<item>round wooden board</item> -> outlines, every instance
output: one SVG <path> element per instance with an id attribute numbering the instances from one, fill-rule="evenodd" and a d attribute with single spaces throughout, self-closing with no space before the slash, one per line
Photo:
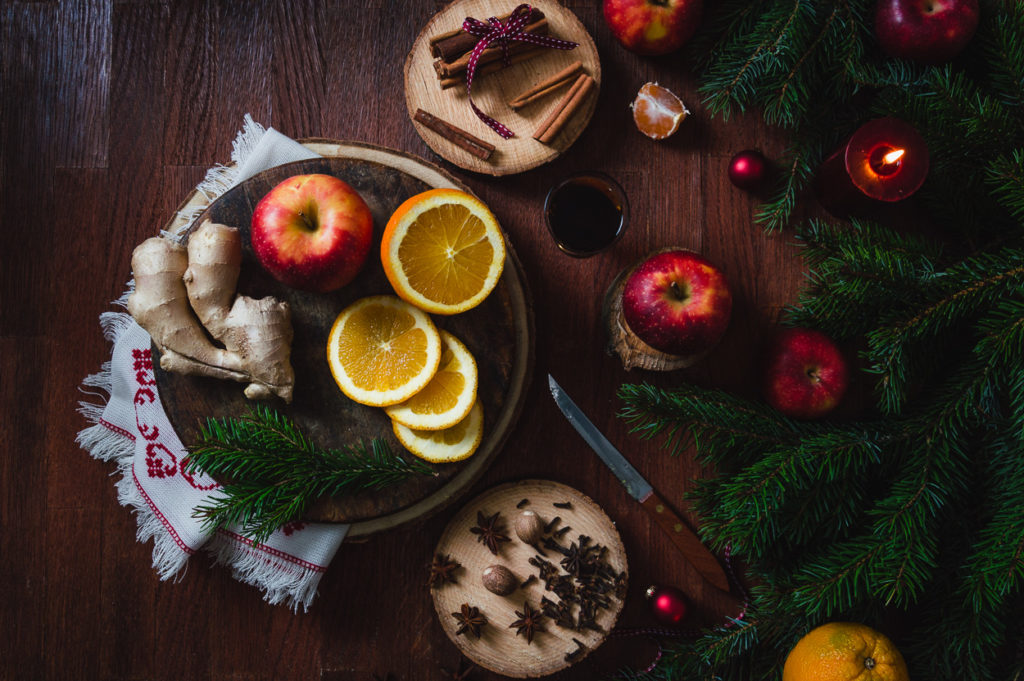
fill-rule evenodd
<path id="1" fill-rule="evenodd" d="M 406 60 L 404 74 L 406 104 L 410 118 L 420 108 L 496 146 L 489 160 L 480 160 L 414 120 L 413 125 L 426 144 L 448 161 L 464 169 L 496 176 L 519 173 L 551 161 L 569 148 L 587 126 L 595 109 L 601 82 L 601 67 L 598 53 L 592 38 L 574 14 L 553 0 L 535 0 L 531 6 L 543 12 L 549 21 L 550 35 L 579 43 L 573 50 L 549 49 L 531 59 L 474 80 L 473 101 L 481 110 L 506 125 L 516 136 L 505 141 L 479 119 L 471 108 L 464 85 L 441 90 L 430 52 L 429 41 L 434 36 L 459 27 L 467 16 L 486 22 L 489 17 L 508 14 L 517 4 L 501 0 L 456 0 L 434 15 L 417 37 Z M 536 83 L 556 73 L 575 61 L 581 61 L 586 72 L 594 78 L 597 89 L 549 146 L 531 138 L 532 134 L 565 93 L 565 88 L 517 111 L 508 107 L 508 101 Z"/>
<path id="2" fill-rule="evenodd" d="M 211 203 L 191 226 L 172 221 L 167 230 L 187 232 L 206 218 L 240 228 L 243 242 L 243 263 L 238 291 L 254 297 L 272 295 L 291 304 L 295 336 L 291 359 L 296 372 L 295 400 L 289 406 L 278 400 L 271 405 L 291 417 L 321 446 L 334 447 L 383 436 L 397 453 L 403 451 L 383 410 L 352 403 L 335 385 L 323 349 L 331 323 L 343 308 L 364 295 L 393 294 L 379 261 L 379 242 L 384 225 L 395 208 L 409 196 L 434 187 L 447 186 L 469 191 L 449 175 L 413 156 L 370 145 L 319 140 L 306 143 L 311 149 L 329 157 L 280 165 L 245 181 Z M 499 285 L 479 307 L 460 315 L 433 318 L 436 323 L 462 340 L 476 357 L 480 377 L 479 396 L 485 411 L 485 437 L 476 453 L 466 461 L 432 466 L 437 476 L 414 478 L 379 492 L 366 491 L 320 501 L 307 515 L 307 520 L 354 523 L 348 536 L 355 538 L 390 528 L 441 509 L 480 475 L 504 442 L 521 409 L 533 351 L 533 321 L 521 266 L 506 236 L 507 260 Z M 261 197 L 279 182 L 293 175 L 318 172 L 338 176 L 357 189 L 373 213 L 375 244 L 362 270 L 353 282 L 333 294 L 312 294 L 282 286 L 262 269 L 251 250 L 249 234 L 252 211 Z M 199 423 L 208 417 L 236 416 L 246 413 L 253 404 L 244 398 L 241 383 L 168 373 L 157 369 L 157 380 L 166 413 L 186 447 L 196 441 Z M 185 209 L 203 207 L 195 195 L 182 204 Z"/>
<path id="3" fill-rule="evenodd" d="M 503 564 L 522 581 L 539 571 L 527 561 L 537 555 L 537 550 L 518 539 L 513 528 L 515 516 L 525 510 L 533 510 L 546 524 L 557 516 L 562 520 L 553 530 L 569 525 L 571 529 L 558 541 L 565 547 L 583 535 L 608 548 L 607 561 L 613 569 L 624 574 L 628 583 L 628 569 L 625 549 L 614 524 L 599 506 L 584 494 L 564 484 L 545 480 L 526 480 L 495 487 L 469 502 L 448 524 L 434 554 L 447 554 L 463 566 L 456 574 L 457 584 L 446 583 L 431 590 L 434 606 L 443 628 L 455 645 L 475 664 L 503 675 L 520 678 L 544 676 L 566 668 L 582 659 L 600 645 L 614 627 L 625 602 L 611 594 L 612 607 L 599 611 L 597 622 L 603 631 L 563 629 L 546 617 L 530 645 L 509 626 L 516 619 L 515 610 L 522 611 L 524 601 L 539 609 L 541 597 L 558 600 L 539 579 L 507 596 L 496 595 L 481 586 L 480 575 L 487 566 Z M 511 541 L 502 543 L 496 557 L 469 530 L 477 525 L 477 511 L 487 516 L 499 512 Z M 478 607 L 488 620 L 479 640 L 467 634 L 456 635 L 458 624 L 451 614 L 459 611 L 463 603 Z M 586 647 L 572 662 L 566 660 L 566 654 L 577 649 L 574 637 Z M 548 549 L 546 559 L 557 565 L 562 556 Z M 557 508 L 552 504 L 570 502 L 571 508 Z M 516 506 L 524 499 L 530 501 L 520 509 Z"/>

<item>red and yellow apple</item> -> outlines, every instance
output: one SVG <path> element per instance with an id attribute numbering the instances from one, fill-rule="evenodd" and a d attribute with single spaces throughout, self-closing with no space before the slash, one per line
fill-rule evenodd
<path id="1" fill-rule="evenodd" d="M 880 45 L 890 55 L 926 64 L 938 64 L 950 60 L 965 48 L 975 33 L 979 19 L 979 0 L 878 0 L 875 10 L 875 31 Z"/>
<path id="2" fill-rule="evenodd" d="M 778 411 L 788 416 L 803 419 L 814 419 L 825 415 L 838 405 L 847 389 L 848 375 L 846 362 L 841 352 L 832 339 L 825 334 L 815 330 L 803 328 L 789 328 L 778 333 L 770 347 L 765 368 L 763 388 L 766 400 Z"/>
<path id="3" fill-rule="evenodd" d="M 290 177 L 276 186 L 261 199 L 254 210 L 251 227 L 251 239 L 254 250 L 263 267 L 278 280 L 291 287 L 321 293 L 337 290 L 352 280 L 363 264 L 369 251 L 372 238 L 373 222 L 369 208 L 359 194 L 341 179 L 326 174 L 309 174 Z"/>
<path id="4" fill-rule="evenodd" d="M 617 40 L 627 49 L 641 55 L 663 55 L 679 49 L 695 32 L 700 22 L 703 0 L 604 0 L 603 11 L 606 22 Z"/>
<path id="5" fill-rule="evenodd" d="M 694 252 L 679 249 L 655 253 L 643 261 L 630 275 L 623 290 L 623 313 L 627 326 L 636 336 L 655 349 L 672 355 L 691 356 L 705 353 L 715 346 L 723 334 L 730 320 L 732 301 L 730 289 L 724 275 L 710 262 Z"/>

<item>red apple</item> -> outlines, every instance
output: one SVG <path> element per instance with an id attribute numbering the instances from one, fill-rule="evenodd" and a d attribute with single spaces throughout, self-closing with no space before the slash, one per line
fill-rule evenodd
<path id="1" fill-rule="evenodd" d="M 841 352 L 832 339 L 819 331 L 803 328 L 791 328 L 784 330 L 777 335 L 769 350 L 764 378 L 764 393 L 767 400 L 775 409 L 788 416 L 804 419 L 814 419 L 824 415 L 836 407 L 846 391 L 848 379 L 847 365 Z"/>
<path id="2" fill-rule="evenodd" d="M 369 252 L 373 228 L 371 213 L 360 195 L 344 181 L 326 174 L 311 174 L 290 177 L 276 186 L 262 198 L 255 208 L 252 219 L 251 237 L 254 250 L 263 267 L 282 283 L 295 288 L 322 293 L 336 290 L 351 281 L 361 267 Z"/>
<path id="3" fill-rule="evenodd" d="M 647 258 L 630 274 L 623 291 L 623 312 L 627 326 L 642 340 L 655 349 L 669 354 L 688 356 L 707 352 L 721 339 L 730 319 L 732 299 L 728 284 L 722 273 L 706 259 L 695 253 L 681 249 L 657 253 Z"/>
<path id="4" fill-rule="evenodd" d="M 662 55 L 677 50 L 694 34 L 700 22 L 703 0 L 604 0 L 603 7 L 604 17 L 614 36 L 627 49 L 640 55 Z"/>
<path id="5" fill-rule="evenodd" d="M 978 25 L 979 11 L 978 0 L 878 0 L 875 13 L 875 31 L 881 47 L 890 55 L 926 64 L 937 64 L 950 60 L 966 46 L 973 36 Z"/>

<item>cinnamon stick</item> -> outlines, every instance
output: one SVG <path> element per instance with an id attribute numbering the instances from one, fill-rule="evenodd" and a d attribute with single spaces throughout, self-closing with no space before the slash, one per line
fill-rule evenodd
<path id="1" fill-rule="evenodd" d="M 453 61 L 438 60 L 433 63 L 439 79 L 443 79 L 461 74 L 467 70 L 472 51 L 464 53 Z M 478 67 L 488 63 L 502 60 L 503 55 L 502 46 L 490 46 L 481 53 L 477 63 Z M 548 34 L 548 21 L 545 17 L 538 21 L 526 26 L 524 30 L 528 32 L 543 34 Z M 514 42 L 509 47 L 509 55 L 515 55 L 536 47 L 532 43 Z"/>
<path id="2" fill-rule="evenodd" d="M 579 76 L 571 88 L 533 134 L 533 138 L 545 144 L 548 144 L 559 134 L 566 124 L 579 109 L 596 84 L 592 77 L 584 73 Z"/>
<path id="3" fill-rule="evenodd" d="M 526 61 L 546 51 L 548 49 L 540 46 L 531 46 L 531 49 L 511 55 L 509 62 L 510 66 Z M 502 70 L 505 66 L 501 59 L 478 67 L 476 71 L 476 76 L 478 77 L 493 73 Z M 461 85 L 465 85 L 466 80 L 464 73 L 439 80 L 442 90 Z"/>
<path id="4" fill-rule="evenodd" d="M 434 37 L 429 40 L 429 45 L 431 56 L 450 62 L 473 49 L 479 38 L 461 29 L 457 28 Z M 533 9 L 527 22 L 528 25 L 545 17 L 544 13 L 537 9 Z M 510 13 L 497 18 L 502 21 L 509 19 Z M 528 27 L 523 29 L 529 31 Z"/>
<path id="5" fill-rule="evenodd" d="M 521 93 L 509 101 L 509 105 L 513 110 L 517 110 L 529 104 L 542 98 L 566 85 L 573 83 L 583 68 L 581 61 L 576 61 L 561 71 L 548 78 L 543 80 L 527 90 Z"/>
<path id="6" fill-rule="evenodd" d="M 417 109 L 414 115 L 414 119 L 443 137 L 449 141 L 482 160 L 488 160 L 494 151 L 495 147 L 464 130 L 433 115 L 421 109 Z"/>

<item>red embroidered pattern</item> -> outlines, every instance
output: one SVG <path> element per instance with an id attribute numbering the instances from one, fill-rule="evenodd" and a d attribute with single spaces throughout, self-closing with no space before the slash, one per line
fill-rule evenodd
<path id="1" fill-rule="evenodd" d="M 306 526 L 304 522 L 298 521 L 293 521 L 283 525 L 280 529 L 286 536 L 290 536 L 294 533 L 301 530 Z"/>
<path id="2" fill-rule="evenodd" d="M 133 349 L 132 353 L 133 357 L 133 370 L 136 371 L 136 381 L 141 385 L 155 385 L 155 378 L 151 378 L 144 372 L 152 372 L 153 368 L 152 363 L 151 351 L 148 349 Z"/>
<path id="3" fill-rule="evenodd" d="M 310 570 L 318 572 L 325 572 L 327 568 L 306 561 L 284 552 L 270 547 L 264 544 L 256 543 L 242 536 L 222 528 L 218 532 L 245 546 L 262 551 Z"/>
<path id="4" fill-rule="evenodd" d="M 147 472 L 150 478 L 161 478 L 170 477 L 177 473 L 177 459 L 175 455 L 166 448 L 162 443 L 151 443 L 147 444 L 146 457 Z M 169 461 L 163 457 L 165 454 Z"/>
<path id="5" fill-rule="evenodd" d="M 99 419 L 99 424 L 116 433 L 132 440 L 136 440 L 135 435 L 126 430 L 119 427 L 102 418 Z"/>
<path id="6" fill-rule="evenodd" d="M 195 489 L 202 491 L 209 491 L 219 486 L 217 482 L 205 475 L 199 476 L 185 470 L 186 458 L 179 464 L 176 456 L 164 445 L 156 441 L 161 434 L 158 425 L 146 423 L 146 413 L 138 407 L 158 403 L 157 391 L 147 386 L 155 386 L 156 382 L 153 372 L 152 354 L 150 349 L 137 348 L 132 350 L 133 368 L 138 386 L 133 399 L 136 409 L 136 425 L 141 436 L 148 441 L 145 458 L 148 476 L 152 478 L 165 479 L 178 474 Z"/>
<path id="7" fill-rule="evenodd" d="M 187 456 L 181 460 L 180 474 L 194 488 L 198 490 L 205 491 L 213 490 L 219 486 L 217 482 L 212 480 L 207 484 L 203 484 L 197 481 L 193 473 L 190 472 L 187 468 L 189 460 Z"/>
<path id="8" fill-rule="evenodd" d="M 153 502 L 140 483 L 133 465 L 132 470 L 132 474 L 136 487 L 152 511 L 165 527 L 175 544 L 183 551 L 190 555 L 195 553 L 195 550 L 185 544 L 171 524 Z"/>

